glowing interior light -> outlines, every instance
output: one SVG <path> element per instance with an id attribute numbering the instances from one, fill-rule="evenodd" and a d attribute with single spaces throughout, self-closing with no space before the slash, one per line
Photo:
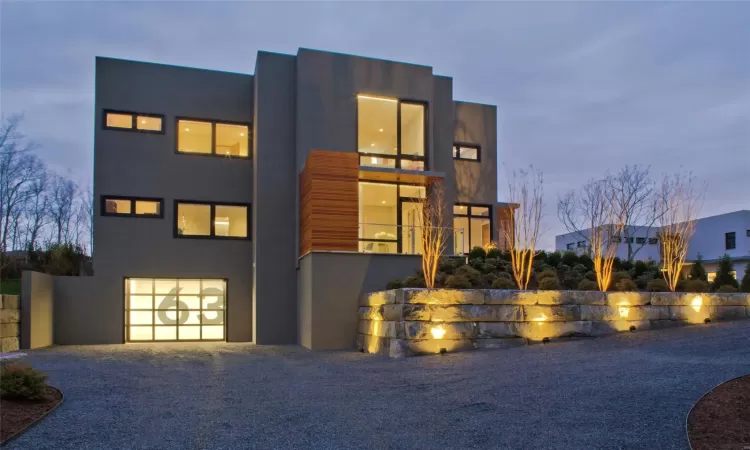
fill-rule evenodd
<path id="1" fill-rule="evenodd" d="M 371 157 L 371 163 L 373 164 L 377 164 L 378 160 L 378 158 L 376 157 Z"/>
<path id="2" fill-rule="evenodd" d="M 431 327 L 431 333 L 434 339 L 442 339 L 446 332 L 446 330 L 440 325 L 436 326 Z"/>
<path id="3" fill-rule="evenodd" d="M 240 133 L 240 136 L 244 136 L 245 134 L 244 133 Z"/>
<path id="4" fill-rule="evenodd" d="M 189 128 L 185 128 L 185 131 L 188 132 L 191 130 Z"/>
<path id="5" fill-rule="evenodd" d="M 145 124 L 147 122 L 145 120 L 141 120 L 141 124 Z"/>
<path id="6" fill-rule="evenodd" d="M 375 145 L 375 143 L 371 143 L 371 147 L 374 147 Z"/>
<path id="7" fill-rule="evenodd" d="M 691 307 L 695 312 L 699 312 L 703 304 L 703 301 L 701 296 L 697 296 L 692 299 L 691 303 Z"/>
<path id="8" fill-rule="evenodd" d="M 383 129 L 381 128 L 380 127 L 379 132 L 383 132 Z"/>
<path id="9" fill-rule="evenodd" d="M 215 224 L 220 225 L 229 225 L 229 221 L 221 221 L 217 220 L 216 219 Z"/>
<path id="10" fill-rule="evenodd" d="M 392 102 L 397 102 L 397 100 L 396 99 L 381 97 L 363 94 L 358 94 L 357 97 L 360 98 L 374 100 L 378 100 Z"/>

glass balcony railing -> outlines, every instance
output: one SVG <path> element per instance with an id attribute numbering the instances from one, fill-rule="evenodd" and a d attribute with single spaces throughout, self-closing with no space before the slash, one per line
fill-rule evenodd
<path id="1" fill-rule="evenodd" d="M 376 223 L 359 223 L 359 251 L 366 253 L 418 254 L 423 254 L 423 237 L 425 228 L 417 225 L 399 225 Z M 453 237 L 453 247 L 446 247 L 444 255 L 463 255 L 465 233 L 463 229 L 455 229 L 451 227 L 428 227 L 434 230 L 442 229 L 446 238 Z"/>

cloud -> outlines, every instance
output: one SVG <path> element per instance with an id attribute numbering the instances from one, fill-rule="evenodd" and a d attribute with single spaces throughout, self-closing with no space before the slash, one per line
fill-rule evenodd
<path id="1" fill-rule="evenodd" d="M 676 163 L 691 169 L 710 184 L 704 214 L 712 214 L 750 207 L 746 193 L 750 188 L 750 60 L 747 56 L 749 3 L 552 2 L 444 3 L 400 2 L 373 3 L 311 2 L 298 3 L 248 2 L 13 2 L 4 4 L 0 25 L 0 106 L 5 113 L 26 112 L 25 131 L 42 145 L 45 158 L 62 171 L 69 167 L 80 180 L 90 180 L 92 163 L 94 57 L 98 55 L 240 72 L 253 73 L 257 49 L 293 53 L 300 46 L 431 65 L 436 73 L 453 76 L 456 99 L 498 104 L 499 150 L 501 162 L 512 167 L 533 164 L 545 173 L 549 229 L 543 245 L 552 247 L 555 234 L 563 232 L 555 217 L 555 197 L 610 169 L 627 164 L 649 164 L 655 176 L 673 169 Z M 506 180 L 499 180 L 501 201 Z"/>

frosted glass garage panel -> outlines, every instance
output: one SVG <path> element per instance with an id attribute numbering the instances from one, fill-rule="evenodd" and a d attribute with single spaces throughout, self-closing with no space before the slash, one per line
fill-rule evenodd
<path id="1" fill-rule="evenodd" d="M 160 341 L 176 341 L 225 340 L 226 281 L 222 279 L 129 278 L 125 282 L 125 315 L 126 337 L 127 342 Z"/>

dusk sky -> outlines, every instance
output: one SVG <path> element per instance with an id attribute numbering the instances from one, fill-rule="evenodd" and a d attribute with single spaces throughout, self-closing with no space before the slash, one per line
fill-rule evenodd
<path id="1" fill-rule="evenodd" d="M 684 166 L 709 185 L 702 216 L 750 208 L 750 2 L 657 3 L 653 2 L 607 3 L 538 2 L 530 3 L 410 3 L 92 2 L 2 2 L 0 9 L 0 105 L 3 114 L 24 113 L 23 132 L 40 145 L 39 154 L 52 167 L 86 186 L 93 176 L 94 56 L 106 56 L 253 74 L 257 50 L 295 53 L 299 46 L 433 66 L 435 73 L 454 77 L 455 99 L 498 105 L 499 201 L 505 198 L 507 169 L 532 164 L 545 174 L 546 207 L 544 247 L 554 247 L 554 235 L 563 231 L 556 217 L 556 196 L 628 163 L 650 165 L 654 176 Z"/>

